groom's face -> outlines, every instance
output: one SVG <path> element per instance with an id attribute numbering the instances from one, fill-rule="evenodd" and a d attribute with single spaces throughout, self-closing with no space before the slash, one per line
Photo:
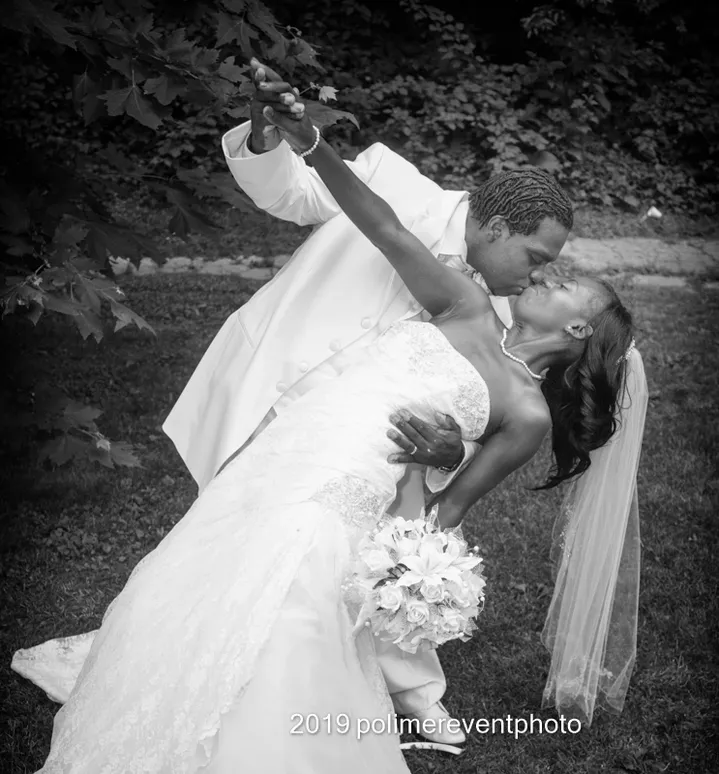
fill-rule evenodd
<path id="1" fill-rule="evenodd" d="M 568 236 L 568 230 L 554 219 L 545 218 L 533 234 L 512 234 L 504 218 L 495 215 L 486 226 L 480 228 L 469 217 L 467 224 L 467 262 L 481 274 L 493 294 L 501 296 L 517 295 L 531 284 L 530 275 L 535 271 L 540 270 L 557 258 Z"/>

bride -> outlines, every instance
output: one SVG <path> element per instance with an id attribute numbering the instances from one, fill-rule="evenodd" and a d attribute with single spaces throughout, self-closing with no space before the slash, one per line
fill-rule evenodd
<path id="1" fill-rule="evenodd" d="M 397 322 L 341 376 L 296 401 L 215 478 L 171 532 L 137 567 L 106 613 L 68 699 L 57 715 L 44 774 L 191 774 L 260 774 L 407 773 L 395 731 L 387 720 L 393 713 L 367 630 L 353 633 L 355 610 L 342 594 L 359 539 L 376 525 L 393 499 L 403 467 L 386 462 L 394 447 L 385 417 L 405 406 L 428 420 L 437 410 L 454 416 L 466 439 L 478 439 L 483 446 L 471 464 L 437 500 L 442 527 L 456 527 L 475 502 L 532 457 L 550 431 L 555 462 L 548 487 L 572 478 L 573 509 L 564 534 L 565 549 L 545 638 L 553 653 L 546 698 L 559 706 L 576 705 L 591 718 L 597 693 L 620 709 L 634 656 L 631 635 L 611 652 L 618 568 L 626 563 L 644 400 L 632 400 L 641 415 L 632 425 L 624 415 L 621 432 L 633 427 L 632 455 L 622 446 L 622 466 L 612 473 L 605 509 L 592 484 L 597 452 L 615 433 L 627 372 L 641 385 L 641 360 L 633 349 L 631 317 L 609 285 L 592 279 L 573 279 L 532 286 L 516 299 L 514 328 L 504 329 L 483 290 L 467 277 L 440 264 L 418 239 L 402 226 L 391 209 L 349 170 L 301 112 L 295 117 L 272 117 L 314 167 L 354 224 L 385 254 L 415 297 L 434 317 L 430 323 Z M 43 650 L 21 651 L 27 675 L 43 673 Z M 358 734 L 360 721 L 383 719 L 382 730 Z M 621 592 L 632 607 L 631 583 Z M 303 721 L 311 716 L 319 718 L 319 729 Z"/>

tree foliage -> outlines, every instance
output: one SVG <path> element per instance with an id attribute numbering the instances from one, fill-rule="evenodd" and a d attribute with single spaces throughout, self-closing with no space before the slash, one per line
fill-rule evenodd
<path id="1" fill-rule="evenodd" d="M 169 232 L 186 239 L 193 231 L 212 236 L 217 230 L 211 214 L 220 205 L 245 210 L 254 208 L 228 175 L 218 147 L 221 133 L 246 118 L 252 89 L 247 62 L 253 54 L 289 76 L 302 90 L 312 116 L 348 158 L 375 140 L 392 146 L 445 186 L 465 189 L 496 171 L 532 163 L 553 171 L 578 204 L 712 211 L 719 196 L 719 115 L 716 111 L 718 10 L 698 0 L 517 0 L 491 5 L 445 0 L 435 6 L 419 0 L 207 0 L 13 0 L 0 21 L 0 115 L 5 156 L 0 194 L 0 241 L 3 251 L 2 314 L 36 325 L 42 318 L 70 320 L 83 338 L 101 341 L 107 332 L 133 325 L 152 334 L 149 324 L 131 310 L 109 271 L 110 257 L 163 260 L 159 245 L 113 216 L 108 199 L 138 197 L 166 211 Z M 73 421 L 54 404 L 44 410 L 36 400 L 33 420 L 54 443 L 45 450 L 56 464 L 77 456 L 134 465 L 121 446 L 116 458 L 103 456 L 107 441 L 94 422 Z"/>
<path id="2" fill-rule="evenodd" d="M 715 51 L 719 24 L 708 23 L 707 14 L 719 15 L 699 2 L 678 3 L 673 0 L 569 0 L 517 0 L 492 6 L 447 0 L 434 7 L 418 0 L 395 0 L 385 3 L 351 0 L 291 0 L 282 4 L 287 18 L 334 45 L 323 53 L 323 61 L 346 106 L 362 118 L 362 134 L 346 131 L 346 152 L 377 139 L 398 148 L 424 171 L 446 185 L 464 188 L 498 170 L 533 163 L 545 166 L 557 175 L 577 203 L 637 209 L 653 203 L 662 209 L 712 212 L 719 195 L 719 115 L 713 108 L 719 75 Z"/>
<path id="3" fill-rule="evenodd" d="M 108 191 L 129 196 L 133 183 L 140 183 L 168 207 L 168 229 L 183 238 L 193 231 L 213 234 L 215 227 L 203 210 L 203 200 L 221 200 L 240 208 L 252 206 L 225 175 L 204 164 L 185 167 L 178 163 L 184 144 L 194 151 L 189 127 L 209 129 L 216 145 L 218 122 L 236 122 L 247 115 L 252 88 L 247 61 L 255 54 L 299 78 L 322 72 L 314 50 L 298 29 L 281 26 L 268 8 L 256 0 L 225 0 L 220 4 L 187 4 L 184 8 L 139 0 L 111 0 L 67 3 L 63 8 L 44 0 L 15 0 L 3 18 L 5 61 L 24 54 L 25 83 L 4 84 L 11 95 L 5 106 L 9 136 L 2 137 L 6 158 L 0 197 L 0 241 L 4 247 L 2 317 L 16 314 L 35 326 L 43 315 L 61 315 L 73 322 L 81 336 L 101 342 L 107 331 L 133 325 L 152 334 L 152 327 L 124 303 L 124 294 L 109 275 L 110 258 L 122 257 L 137 263 L 145 256 L 163 259 L 154 242 L 113 218 L 107 206 Z M 63 407 L 54 402 L 34 405 L 34 424 L 52 435 L 42 454 L 58 465 L 80 456 L 109 466 L 138 464 L 127 445 L 108 441 L 95 424 L 99 411 L 69 402 Z M 121 133 L 130 123 L 140 127 L 140 142 L 163 135 L 174 162 L 162 169 L 150 168 L 126 153 L 120 143 L 106 141 L 113 132 Z M 348 115 L 323 104 L 334 95 L 330 87 L 316 86 L 319 100 L 308 100 L 309 113 L 325 126 Z M 45 78 L 53 79 L 55 109 L 49 113 L 37 98 L 46 95 Z M 69 139 L 83 135 L 79 120 L 86 127 L 97 125 L 96 144 Z M 70 131 L 60 137 L 50 124 L 63 120 Z M 13 397 L 5 395 L 6 409 Z"/>

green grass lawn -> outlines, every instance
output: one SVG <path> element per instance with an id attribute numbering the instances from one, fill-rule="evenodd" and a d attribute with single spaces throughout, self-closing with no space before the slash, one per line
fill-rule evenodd
<path id="1" fill-rule="evenodd" d="M 155 545 L 192 503 L 196 487 L 159 426 L 218 327 L 256 286 L 228 277 L 173 275 L 124 281 L 131 305 L 156 327 L 158 339 L 127 330 L 98 346 L 41 324 L 37 332 L 5 326 L 0 331 L 5 358 L 22 357 L 16 379 L 21 382 L 32 371 L 106 410 L 99 423 L 110 437 L 132 441 L 140 448 L 144 469 L 109 471 L 103 468 L 43 470 L 33 462 L 32 447 L 9 446 L 0 470 L 4 502 L 0 530 L 3 599 L 0 608 L 0 668 L 1 684 L 0 771 L 17 774 L 39 769 L 48 750 L 53 716 L 59 707 L 8 668 L 15 649 L 98 627 L 104 608 L 120 590 L 134 564 Z M 717 553 L 717 391 L 719 355 L 711 343 L 717 339 L 719 293 L 624 288 L 624 295 L 635 310 L 651 393 L 640 482 L 643 558 L 637 665 L 622 716 L 601 715 L 578 735 L 473 736 L 458 759 L 435 752 L 410 752 L 407 757 L 413 773 L 511 774 L 622 772 L 708 772 L 714 770 L 719 677 L 712 644 L 719 619 L 714 565 Z M 554 717 L 538 708 L 549 660 L 538 639 L 550 597 L 549 535 L 559 499 L 557 493 L 528 493 L 524 487 L 540 480 L 548 459 L 543 455 L 482 502 L 465 526 L 487 562 L 488 596 L 479 631 L 470 643 L 445 646 L 440 653 L 450 683 L 445 702 L 460 719 Z"/>

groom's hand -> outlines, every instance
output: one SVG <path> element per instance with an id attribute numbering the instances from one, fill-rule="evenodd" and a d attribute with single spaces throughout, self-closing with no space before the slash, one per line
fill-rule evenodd
<path id="1" fill-rule="evenodd" d="M 459 466 L 464 456 L 464 449 L 461 436 L 461 430 L 451 416 L 437 413 L 437 425 L 430 424 L 402 409 L 391 416 L 390 420 L 396 429 L 389 430 L 387 434 L 397 445 L 399 450 L 388 457 L 389 462 L 400 463 L 414 462 L 432 467 L 453 469 Z"/>
<path id="2" fill-rule="evenodd" d="M 281 140 L 281 136 L 278 128 L 266 119 L 263 111 L 268 105 L 280 113 L 286 112 L 296 116 L 297 107 L 292 108 L 299 93 L 287 83 L 275 71 L 253 58 L 250 62 L 255 91 L 251 104 L 251 117 L 252 129 L 249 141 L 249 149 L 255 153 L 262 153 L 272 150 L 278 146 Z"/>

